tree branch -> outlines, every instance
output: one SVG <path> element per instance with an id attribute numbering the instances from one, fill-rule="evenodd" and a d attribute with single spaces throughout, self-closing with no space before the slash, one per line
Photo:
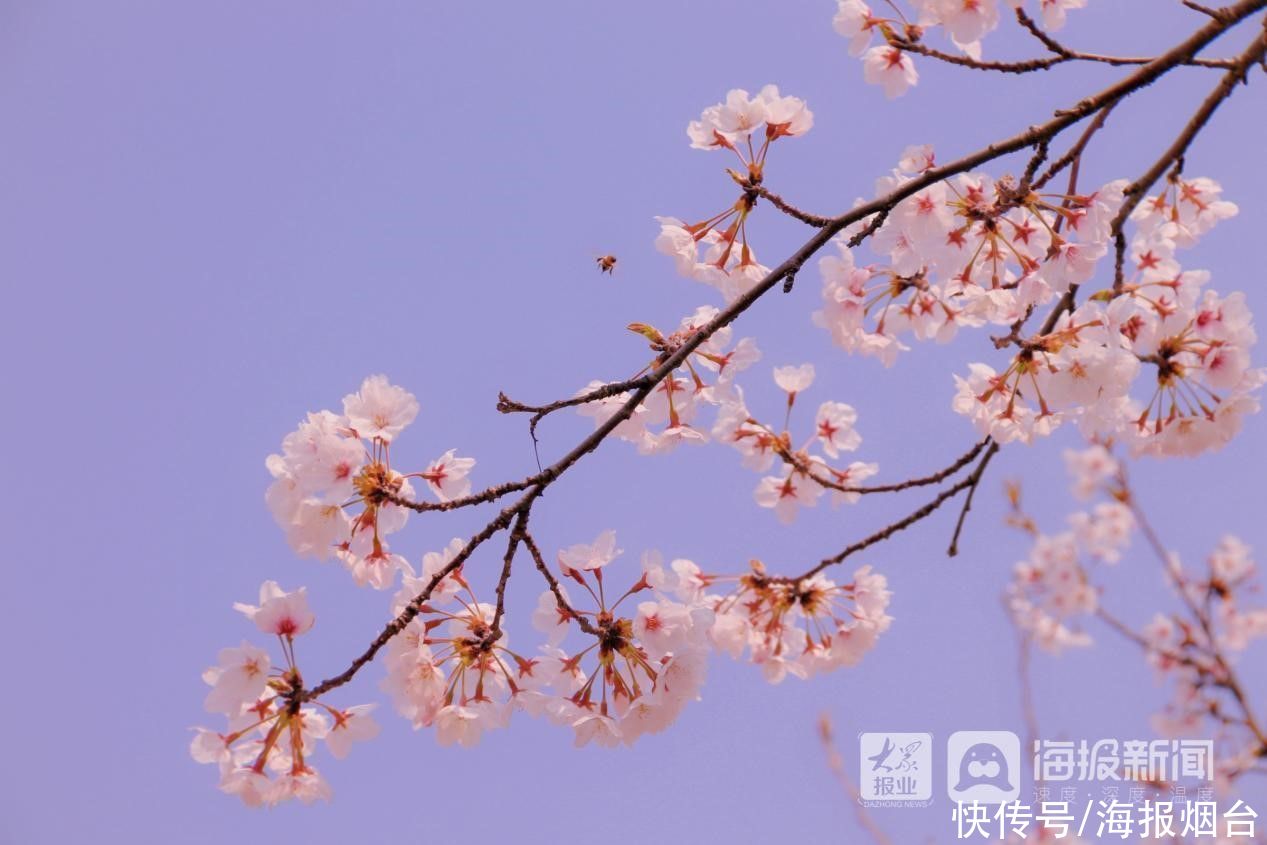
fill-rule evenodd
<path id="1" fill-rule="evenodd" d="M 1189 62 L 1198 51 L 1243 19 L 1267 7 L 1267 0 L 1243 0 L 1227 8 L 1222 19 L 1212 20 L 1170 50 L 1115 83 L 1066 110 L 1058 111 L 1050 120 L 992 144 L 951 163 L 922 173 L 885 195 L 852 208 L 821 227 L 804 244 L 753 287 L 733 301 L 654 368 L 620 408 L 564 456 L 526 481 L 512 483 L 525 493 L 476 533 L 449 563 L 432 577 L 426 586 L 344 671 L 297 695 L 295 700 L 311 700 L 349 682 L 384 646 L 416 617 L 440 581 L 470 558 L 476 549 L 527 510 L 549 485 L 598 446 L 644 402 L 659 383 L 676 371 L 699 346 L 750 308 L 763 295 L 795 272 L 837 234 L 854 223 L 867 221 L 867 225 L 849 240 L 853 247 L 876 230 L 893 206 L 924 188 L 985 163 L 1049 140 L 1087 117 L 1148 86 L 1175 67 Z M 975 475 L 953 485 L 916 512 L 823 561 L 801 578 L 814 574 L 884 539 L 926 517 L 955 495 L 974 485 L 984 467 L 984 459 Z M 522 541 L 531 551 L 534 547 L 526 533 Z M 498 497 L 485 492 L 484 502 Z M 993 443 L 986 457 L 998 449 Z"/>
<path id="2" fill-rule="evenodd" d="M 1126 221 L 1153 185 L 1168 168 L 1180 166 L 1185 153 L 1218 108 L 1233 92 L 1238 83 L 1245 81 L 1249 68 L 1267 56 L 1267 25 L 1263 30 L 1235 61 L 1164 153 L 1153 164 L 1149 169 L 1124 190 L 1125 201 L 1112 222 L 1111 229 L 1115 244 L 1115 272 L 1114 291 L 1120 291 L 1124 281 L 1123 270 L 1126 244 L 1123 229 Z"/>

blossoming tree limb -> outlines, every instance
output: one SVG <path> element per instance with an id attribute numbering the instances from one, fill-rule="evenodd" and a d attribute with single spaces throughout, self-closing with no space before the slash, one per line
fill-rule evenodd
<path id="1" fill-rule="evenodd" d="M 237 608 L 279 641 L 284 669 L 251 644 L 225 650 L 204 676 L 212 688 L 206 707 L 229 718 L 226 732 L 200 730 L 191 749 L 196 759 L 220 766 L 222 788 L 251 804 L 327 797 L 330 789 L 309 761 L 319 740 L 337 757 L 377 731 L 367 704 L 341 710 L 326 699 L 382 654 L 395 707 L 417 727 L 435 727 L 440 743 L 474 744 L 484 731 L 507 725 L 513 707 L 573 728 L 577 743 L 619 744 L 665 728 L 699 691 L 709 648 L 751 658 L 772 682 L 854 664 L 889 626 L 887 583 L 866 565 L 841 584 L 826 571 L 922 520 L 963 493 L 950 555 L 991 459 L 1009 442 L 1033 442 L 1068 420 L 1093 442 L 1119 441 L 1138 454 L 1191 454 L 1216 448 L 1233 435 L 1263 379 L 1247 360 L 1254 337 L 1242 298 L 1201 290 L 1206 274 L 1182 270 L 1173 255 L 1235 210 L 1210 180 L 1183 177 L 1184 154 L 1218 109 L 1267 54 L 1266 0 L 1247 0 L 1208 10 L 1190 36 L 1154 58 L 1106 56 L 1073 50 L 1049 35 L 1082 0 L 1044 0 L 1042 26 L 1012 0 L 1018 26 L 1051 55 L 1017 64 L 982 60 L 980 40 L 999 24 L 1000 0 L 910 0 L 911 17 L 882 18 L 860 0 L 840 0 L 835 26 L 863 56 L 864 76 L 895 97 L 918 81 L 911 54 L 975 70 L 1024 74 L 1078 61 L 1123 66 L 1121 79 L 1015 134 L 940 166 L 931 147 L 911 147 L 872 198 L 832 217 L 806 212 L 766 187 L 768 157 L 814 125 L 807 104 L 768 85 L 755 95 L 737 89 L 687 127 L 692 147 L 728 156 L 734 201 L 695 224 L 662 216 L 656 248 L 670 256 L 680 274 L 716 289 L 723 307 L 702 306 L 671 332 L 642 322 L 628 326 L 650 346 L 651 361 L 631 379 L 592 383 L 572 397 L 534 406 L 500 395 L 499 412 L 526 414 L 535 449 L 538 424 L 557 411 L 573 408 L 595 421 L 593 432 L 534 474 L 471 492 L 473 460 L 450 450 L 419 472 L 401 473 L 391 464 L 391 446 L 421 410 L 413 395 L 374 375 L 335 412 L 312 413 L 267 462 L 274 479 L 267 502 L 298 555 L 342 561 L 358 585 L 383 590 L 398 586 L 388 623 L 344 670 L 310 686 L 300 672 L 294 643 L 314 622 L 304 593 L 266 582 L 257 605 Z M 835 504 L 931 486 L 937 492 L 912 512 L 794 574 L 774 574 L 756 560 L 742 573 L 709 573 L 690 561 L 645 554 L 637 577 L 620 577 L 615 532 L 559 551 L 553 566 L 529 527 L 543 492 L 607 439 L 623 439 L 650 455 L 711 438 L 738 450 L 745 466 L 763 473 L 753 499 L 786 523 L 828 493 Z M 994 348 L 1011 356 L 1002 372 L 982 363 L 960 378 L 953 404 L 980 432 L 969 448 L 926 475 L 892 483 L 865 484 L 879 466 L 844 459 L 860 447 L 856 410 L 843 402 L 822 401 L 803 440 L 793 441 L 792 422 L 816 378 L 813 365 L 774 368 L 786 404 L 762 414 L 747 407 L 739 377 L 761 357 L 754 340 L 731 338 L 736 320 L 776 286 L 789 293 L 806 263 L 829 245 L 835 252 L 820 259 L 824 307 L 813 316 L 843 350 L 892 363 L 909 338 L 947 342 L 961 329 L 998 325 Z M 1179 68 L 1195 66 L 1217 75 L 1216 85 L 1160 157 L 1135 178 L 1080 191 L 1079 165 L 1115 106 Z M 411 515 L 496 506 L 484 528 L 422 558 L 420 571 L 388 544 Z M 547 640 L 535 653 L 511 650 L 505 628 L 507 585 L 525 554 L 546 584 L 532 622 Z M 772 269 L 758 262 L 748 231 L 761 200 L 815 230 L 803 245 Z M 468 563 L 499 534 L 506 540 L 485 602 Z M 1212 58 L 1201 54 L 1217 38 L 1242 26 L 1260 29 L 1237 56 Z M 1111 243 L 1116 254 L 1113 283 L 1078 303 Z M 1025 152 L 1022 176 L 994 178 L 974 169 Z M 1145 405 L 1129 395 L 1143 367 L 1155 368 L 1153 394 Z M 940 26 L 959 53 L 927 47 L 926 35 Z M 1049 157 L 1066 132 L 1087 123 L 1061 156 Z M 854 253 L 866 244 L 884 260 L 860 266 Z M 1062 174 L 1068 181 L 1061 195 L 1043 190 Z M 1025 328 L 1040 310 L 1046 314 L 1033 334 Z M 711 428 L 700 423 L 705 409 L 716 409 Z"/>

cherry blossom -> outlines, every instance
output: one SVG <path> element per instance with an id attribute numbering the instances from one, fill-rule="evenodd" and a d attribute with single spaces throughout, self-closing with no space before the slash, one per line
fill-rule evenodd
<path id="1" fill-rule="evenodd" d="M 207 669 L 203 674 L 203 679 L 213 687 L 205 699 L 206 709 L 210 712 L 224 713 L 235 717 L 244 706 L 255 701 L 263 692 L 267 683 L 271 664 L 267 653 L 243 641 L 240 647 L 222 649 L 218 656 L 218 665 Z"/>
<path id="2" fill-rule="evenodd" d="M 920 0 L 919 4 L 929 16 L 936 19 L 955 43 L 966 52 L 979 54 L 978 42 L 988 33 L 996 28 L 999 22 L 998 0 Z"/>
<path id="3" fill-rule="evenodd" d="M 616 548 L 616 536 L 614 531 L 609 530 L 601 533 L 592 544 L 576 544 L 558 552 L 558 562 L 561 570 L 565 575 L 574 576 L 579 572 L 590 572 L 600 570 L 621 554 L 623 550 Z"/>
<path id="4" fill-rule="evenodd" d="M 792 523 L 800 507 L 814 507 L 825 492 L 831 491 L 834 504 L 854 502 L 860 497 L 857 484 L 879 471 L 874 463 L 854 462 L 845 467 L 834 466 L 822 457 L 808 451 L 815 444 L 832 460 L 861 446 L 861 436 L 854 428 L 857 412 L 846 403 L 826 402 L 819 407 L 815 422 L 815 433 L 800 448 L 794 447 L 788 427 L 798 394 L 812 386 L 814 375 L 812 364 L 774 368 L 774 381 L 788 395 L 782 430 L 760 422 L 750 414 L 740 393 L 722 407 L 713 430 L 714 437 L 730 445 L 742 454 L 744 466 L 764 473 L 780 461 L 777 474 L 763 477 L 754 491 L 754 499 L 759 506 L 772 509 L 781 523 Z"/>
<path id="5" fill-rule="evenodd" d="M 477 600 L 468 583 L 457 574 L 469 599 L 450 612 L 428 606 L 386 647 L 388 676 L 383 685 L 392 697 L 399 712 L 414 723 L 415 728 L 434 727 L 438 744 L 471 747 L 477 745 L 486 731 L 505 728 L 510 722 L 511 697 L 519 691 L 516 666 L 524 660 L 510 650 L 506 635 L 494 636 L 495 607 Z"/>
<path id="6" fill-rule="evenodd" d="M 673 258 L 678 273 L 717 288 L 727 302 L 733 302 L 771 272 L 757 261 L 747 233 L 747 222 L 756 207 L 770 149 L 779 138 L 801 136 L 813 127 L 813 114 L 800 98 L 782 95 L 776 85 L 766 85 L 754 97 L 741 88 L 729 91 L 725 101 L 705 109 L 699 120 L 689 123 L 687 133 L 693 148 L 708 150 L 728 149 L 737 157 L 743 170 L 727 170 L 730 180 L 743 191 L 735 201 L 713 215 L 692 224 L 668 215 L 655 218 L 661 227 L 655 243 L 657 250 Z"/>
<path id="7" fill-rule="evenodd" d="M 325 739 L 331 754 L 338 759 L 344 759 L 350 752 L 352 743 L 373 739 L 379 732 L 379 727 L 370 715 L 376 704 L 354 705 L 342 711 L 331 708 L 330 715 L 333 720 L 330 730 Z"/>
<path id="8" fill-rule="evenodd" d="M 868 83 L 883 85 L 888 98 L 900 96 L 919 80 L 909 54 L 894 46 L 901 39 L 921 41 L 928 32 L 939 30 L 969 59 L 981 60 L 982 40 L 999 26 L 1002 0 L 908 0 L 913 14 L 908 17 L 895 1 L 875 5 L 884 12 L 878 15 L 864 0 L 838 0 L 833 25 L 836 33 L 849 40 L 849 54 L 863 56 L 864 77 Z M 1037 0 L 1043 27 L 1055 32 L 1065 25 L 1068 11 L 1085 7 L 1087 0 Z M 1006 0 L 1011 8 L 1023 8 L 1026 0 Z M 867 49 L 877 33 L 885 43 Z M 890 13 L 897 17 L 885 17 Z"/>
<path id="9" fill-rule="evenodd" d="M 550 643 L 537 658 L 519 660 L 517 704 L 529 712 L 573 730 L 576 745 L 596 744 L 607 747 L 635 742 L 640 736 L 666 729 L 689 701 L 697 698 L 706 671 L 705 650 L 714 612 L 683 583 L 678 602 L 658 592 L 679 586 L 677 573 L 687 576 L 694 564 L 675 560 L 671 579 L 650 555 L 638 580 L 616 597 L 604 584 L 611 578 L 604 568 L 616 557 L 614 532 L 606 531 L 595 545 L 579 544 L 558 553 L 560 572 L 580 584 L 594 604 L 594 610 L 575 610 L 560 605 L 554 591 L 543 592 L 533 622 L 550 636 Z M 558 649 L 569 633 L 578 630 L 597 639 L 590 647 L 571 653 Z M 618 616 L 618 608 L 633 596 L 651 591 L 653 596 L 637 603 L 630 616 Z M 582 660 L 592 655 L 593 671 L 584 670 Z M 553 601 L 557 612 L 548 611 Z"/>
<path id="10" fill-rule="evenodd" d="M 861 54 L 871 42 L 879 20 L 875 18 L 869 5 L 861 0 L 838 0 L 838 8 L 832 23 L 836 32 L 849 40 L 849 52 L 856 56 Z"/>
<path id="11" fill-rule="evenodd" d="M 357 393 L 346 396 L 343 401 L 345 414 L 351 428 L 362 438 L 390 443 L 417 417 L 419 406 L 414 396 L 403 389 L 389 383 L 385 375 L 374 375 L 366 378 Z"/>
<path id="12" fill-rule="evenodd" d="M 535 448 L 541 420 L 565 407 L 593 420 L 597 431 L 534 470 L 472 493 L 474 460 L 455 447 L 405 471 L 398 439 L 421 411 L 413 394 L 373 374 L 335 410 L 309 412 L 268 459 L 267 506 L 297 556 L 339 560 L 358 586 L 389 590 L 391 621 L 343 673 L 306 685 L 296 655 L 296 639 L 315 625 L 306 592 L 264 582 L 257 605 L 233 605 L 280 647 L 280 659 L 249 643 L 222 650 L 205 673 L 207 710 L 227 717 L 223 731 L 196 727 L 189 754 L 219 771 L 221 789 L 252 806 L 328 800 L 332 789 L 313 763 L 322 745 L 338 760 L 379 732 L 371 704 L 338 706 L 325 700 L 371 662 L 385 669 L 382 688 L 402 717 L 443 746 L 473 747 L 520 712 L 568 729 L 576 746 L 616 747 L 667 729 L 702 691 L 710 649 L 753 662 L 771 684 L 856 665 L 891 626 L 889 581 L 866 564 L 845 575 L 832 568 L 964 494 L 951 554 L 988 462 L 1000 447 L 1034 443 L 1061 429 L 1086 441 L 1063 455 L 1080 508 L 1050 534 L 1020 510 L 1020 487 L 1012 487 L 1010 523 L 1030 533 L 1030 549 L 1013 568 L 1004 598 L 1023 638 L 1050 652 L 1091 647 L 1097 624 L 1133 638 L 1173 695 L 1155 721 L 1166 732 L 1195 731 L 1209 721 L 1237 724 L 1219 708 L 1235 698 L 1237 657 L 1267 632 L 1267 610 L 1253 601 L 1257 571 L 1250 548 L 1229 534 L 1196 569 L 1164 547 L 1126 480 L 1129 458 L 1197 455 L 1224 446 L 1257 408 L 1267 371 L 1255 368 L 1253 316 L 1245 294 L 1216 290 L 1210 272 L 1189 266 L 1188 249 L 1238 210 L 1215 180 L 1184 174 L 1186 145 L 1137 179 L 1087 184 L 1081 156 L 1122 94 L 1113 87 L 1019 137 L 939 168 L 932 145 L 912 143 L 852 211 L 835 218 L 804 212 L 767 188 L 775 143 L 808 133 L 816 119 L 804 101 L 768 84 L 755 93 L 736 88 L 686 126 L 691 148 L 721 152 L 729 196 L 709 217 L 658 217 L 655 244 L 679 275 L 713 289 L 726 308 L 702 305 L 673 323 L 628 322 L 652 353 L 559 401 L 533 407 L 499 396 L 500 413 L 527 413 Z M 829 494 L 833 505 L 921 488 L 931 492 L 920 507 L 796 575 L 775 575 L 758 559 L 725 571 L 648 551 L 632 564 L 610 529 L 546 555 L 536 539 L 546 488 L 610 434 L 650 456 L 711 442 L 734 449 L 757 476 L 752 502 L 786 524 Z M 767 290 L 793 286 L 820 247 L 821 303 L 811 318 L 845 354 L 875 357 L 887 367 L 920 343 L 947 344 L 967 334 L 979 352 L 945 384 L 942 400 L 981 436 L 973 450 L 938 471 L 890 484 L 863 486 L 879 466 L 850 458 L 863 447 L 857 408 L 834 398 L 801 398 L 816 386 L 814 364 L 774 367 L 775 407 L 764 410 L 748 378 L 761 353 L 752 337 L 736 339 L 734 321 Z M 919 83 L 916 59 L 1016 71 L 1098 58 L 1063 49 L 1031 20 L 1026 0 L 837 0 L 833 26 L 889 99 Z M 1110 565 L 1135 575 L 1131 544 L 1138 534 L 1160 560 L 1176 606 L 1138 629 L 1114 616 L 1099 579 Z M 417 559 L 400 536 L 408 524 L 467 508 L 491 511 L 486 527 Z M 758 208 L 771 208 L 816 234 L 773 270 L 758 260 L 749 229 Z M 1009 13 L 1053 55 L 1026 62 L 982 62 L 983 42 Z M 1143 87 L 1177 62 L 1246 69 L 1234 59 L 1194 61 L 1192 49 L 1153 61 L 1099 57 L 1106 64 L 1135 66 L 1129 84 Z M 535 570 L 543 579 L 525 648 L 507 586 L 513 574 Z M 1057 30 L 1085 0 L 1036 0 L 1042 28 Z M 1220 764 L 1228 779 L 1241 772 L 1232 756 Z M 1076 122 L 1085 126 L 1077 143 L 1062 132 Z M 943 36 L 962 57 L 932 45 Z M 1213 33 L 1228 17 L 1208 14 Z"/>
<path id="13" fill-rule="evenodd" d="M 220 774 L 220 789 L 251 806 L 274 805 L 294 798 L 306 804 L 331 799 L 332 789 L 310 761 L 319 743 L 325 741 L 333 757 L 345 758 L 352 742 L 372 738 L 379 729 L 369 714 L 374 705 L 357 705 L 340 710 L 317 698 L 302 697 L 303 682 L 295 656 L 294 637 L 310 629 L 315 618 L 307 606 L 305 588 L 285 593 L 271 580 L 261 587 L 259 607 L 237 603 L 233 607 L 254 621 L 260 630 L 277 635 L 284 655 L 284 668 L 274 668 L 266 651 L 244 642 L 240 647 L 221 650 L 218 664 L 204 672 L 203 679 L 213 687 L 206 700 L 207 710 L 224 714 L 229 722 L 224 732 L 198 727 L 189 749 L 194 761 L 217 766 Z"/>
<path id="14" fill-rule="evenodd" d="M 815 375 L 813 364 L 805 364 L 798 366 L 779 367 L 774 369 L 774 380 L 780 388 L 789 394 L 789 401 L 793 400 L 796 394 L 804 391 L 812 385 Z"/>
<path id="15" fill-rule="evenodd" d="M 893 99 L 903 94 L 919 81 L 919 75 L 909 55 L 896 47 L 883 45 L 870 48 L 862 56 L 865 80 L 869 83 L 881 86 L 887 99 Z"/>
<path id="16" fill-rule="evenodd" d="M 1062 28 L 1067 21 L 1067 11 L 1075 9 L 1080 9 L 1086 6 L 1087 0 L 1038 0 L 1043 23 L 1047 30 L 1056 31 Z M 1010 0 L 1014 6 L 1022 4 L 1016 0 Z"/>
<path id="17" fill-rule="evenodd" d="M 724 406 L 738 395 L 734 382 L 737 375 L 760 359 L 760 351 L 752 340 L 744 338 L 731 346 L 731 330 L 724 326 L 695 348 L 679 370 L 663 381 L 633 415 L 613 431 L 614 436 L 634 443 L 641 454 L 657 454 L 671 451 L 683 443 L 700 445 L 707 440 L 706 432 L 693 423 L 702 406 Z M 633 323 L 627 328 L 647 339 L 657 358 L 645 369 L 651 369 L 677 352 L 703 330 L 719 313 L 713 306 L 702 306 L 682 320 L 677 331 L 667 334 L 645 323 Z M 627 392 L 580 404 L 578 412 L 594 419 L 596 426 L 600 426 L 621 409 L 628 400 Z M 593 382 L 577 396 L 583 396 L 605 386 L 603 382 Z"/>
<path id="18" fill-rule="evenodd" d="M 234 608 L 252 620 L 261 631 L 283 637 L 292 638 L 310 630 L 315 622 L 315 616 L 307 605 L 306 588 L 300 588 L 296 591 L 286 592 L 274 581 L 265 581 L 259 590 L 259 606 L 235 603 Z"/>
<path id="19" fill-rule="evenodd" d="M 1072 489 L 1075 496 L 1083 500 L 1088 499 L 1108 481 L 1115 477 L 1119 470 L 1119 463 L 1109 450 L 1101 444 L 1096 443 L 1082 450 L 1066 449 L 1063 454 L 1065 465 L 1072 479 Z"/>
<path id="20" fill-rule="evenodd" d="M 344 416 L 325 411 L 313 413 L 283 440 L 282 453 L 270 456 L 265 464 L 274 478 L 265 499 L 297 555 L 325 560 L 333 556 L 342 562 L 358 586 L 386 589 L 394 585 L 397 573 L 414 574 L 404 557 L 390 550 L 385 537 L 405 528 L 416 494 L 410 479 L 420 479 L 441 504 L 465 497 L 471 490 L 469 474 L 476 462 L 473 458 L 461 457 L 452 448 L 421 472 L 403 474 L 390 467 L 389 445 L 418 414 L 418 405 L 412 394 L 388 382 L 384 376 L 369 376 L 359 391 L 344 398 Z"/>
<path id="21" fill-rule="evenodd" d="M 733 592 L 709 598 L 716 616 L 710 636 L 716 647 L 737 657 L 747 650 L 768 681 L 776 684 L 790 674 L 800 678 L 858 663 L 892 622 L 886 611 L 890 600 L 886 579 L 867 566 L 856 569 L 851 583 L 841 585 L 819 574 L 797 582 L 770 577 L 761 562 L 753 560 L 749 572 L 737 577 L 711 576 L 714 583 L 733 583 Z"/>
<path id="22" fill-rule="evenodd" d="M 456 450 L 450 449 L 440 458 L 431 464 L 419 475 L 427 483 L 429 488 L 442 503 L 468 495 L 472 486 L 468 476 L 476 461 L 472 458 L 455 457 Z"/>

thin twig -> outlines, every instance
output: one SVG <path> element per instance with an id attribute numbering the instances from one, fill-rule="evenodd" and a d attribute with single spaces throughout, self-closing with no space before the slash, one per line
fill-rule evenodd
<path id="1" fill-rule="evenodd" d="M 1073 146 L 1053 162 L 1045 172 L 1034 181 L 1032 189 L 1036 191 L 1040 190 L 1066 167 L 1072 165 L 1076 166 L 1083 152 L 1096 132 L 1102 128 L 1117 102 L 1108 105 L 1098 111 L 1086 129 Z"/>
<path id="2" fill-rule="evenodd" d="M 955 557 L 958 553 L 958 545 L 961 533 L 968 513 L 971 509 L 974 496 L 982 478 L 986 468 L 995 454 L 1000 450 L 997 442 L 991 442 L 990 446 L 986 451 L 973 473 L 966 479 L 968 494 L 958 517 L 947 553 L 948 557 Z"/>
<path id="3" fill-rule="evenodd" d="M 571 607 L 563 593 L 560 583 L 550 570 L 539 548 L 531 534 L 524 531 L 523 542 L 539 571 L 541 572 L 554 596 L 559 609 L 576 621 L 581 630 L 589 634 L 597 636 L 600 632 L 581 614 Z"/>
<path id="4" fill-rule="evenodd" d="M 1181 162 L 1187 150 L 1221 104 L 1230 97 L 1238 83 L 1244 81 L 1250 67 L 1267 56 L 1267 25 L 1235 61 L 1232 66 L 1206 98 L 1173 142 L 1145 173 L 1124 189 L 1124 202 L 1112 222 L 1111 229 L 1115 244 L 1115 262 L 1114 291 L 1120 291 L 1124 282 L 1123 268 L 1126 245 L 1123 230 L 1126 221 L 1156 181 L 1170 168 Z"/>
<path id="5" fill-rule="evenodd" d="M 1143 510 L 1128 483 L 1124 471 L 1119 475 L 1125 503 L 1130 508 L 1141 531 L 1189 612 L 1201 627 L 1209 647 L 1209 655 L 1214 661 L 1222 677 L 1219 682 L 1230 692 L 1245 716 L 1245 722 L 1262 748 L 1267 749 L 1267 733 L 1260 727 L 1243 686 L 1231 664 L 1216 646 L 1217 641 L 1210 616 L 1193 598 L 1175 570 L 1171 556 Z"/>
<path id="6" fill-rule="evenodd" d="M 820 228 L 831 224 L 832 218 L 820 216 L 803 211 L 793 206 L 778 195 L 761 186 L 754 186 L 751 192 L 767 200 L 778 209 L 788 215 L 808 225 Z"/>
<path id="7" fill-rule="evenodd" d="M 895 534 L 926 518 L 938 509 L 944 503 L 972 485 L 972 478 L 967 478 L 945 489 L 933 499 L 912 513 L 859 541 L 855 542 L 834 556 L 824 559 L 800 576 L 775 578 L 775 580 L 790 581 L 803 580 L 819 573 L 831 566 L 836 565 L 855 554 L 888 539 Z"/>
<path id="8" fill-rule="evenodd" d="M 917 487 L 939 483 L 957 472 L 969 463 L 991 442 L 991 438 L 987 436 L 973 445 L 970 450 L 957 458 L 952 464 L 930 475 L 910 479 L 895 484 L 866 486 L 850 486 L 839 484 L 810 473 L 811 478 L 824 487 L 846 493 L 869 494 L 898 492 Z"/>

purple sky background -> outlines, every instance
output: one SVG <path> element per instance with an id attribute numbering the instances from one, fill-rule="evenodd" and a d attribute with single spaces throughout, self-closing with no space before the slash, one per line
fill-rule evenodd
<path id="1" fill-rule="evenodd" d="M 6 501 L 1 524 L 12 545 L 0 613 L 7 693 L 1 696 L 0 843 L 304 841 L 547 841 L 567 834 L 610 841 L 859 841 L 849 804 L 827 771 L 814 729 L 820 711 L 833 716 L 851 770 L 859 730 L 933 731 L 941 744 L 954 729 L 1021 729 L 1014 637 L 998 597 L 1027 540 L 1002 526 L 1002 479 L 1023 478 L 1029 509 L 1055 530 L 1072 507 L 1059 454 L 1072 437 L 1002 451 L 977 497 L 959 558 L 945 559 L 954 508 L 860 557 L 890 577 L 895 625 L 858 669 L 771 688 L 754 667 L 715 656 L 703 695 L 671 730 L 627 750 L 573 749 L 570 732 L 521 715 L 474 750 L 442 749 L 391 711 L 376 664 L 331 699 L 340 705 L 380 700 L 381 738 L 321 767 L 336 791 L 332 805 L 251 811 L 215 790 L 215 771 L 188 758 L 189 726 L 219 724 L 202 710 L 202 670 L 222 647 L 260 636 L 229 606 L 254 597 L 262 579 L 307 586 L 319 623 L 298 645 L 302 669 L 313 680 L 341 671 L 384 624 L 390 595 L 355 588 L 341 567 L 294 559 L 263 503 L 266 457 L 308 409 L 332 408 L 368 374 L 382 371 L 417 395 L 424 411 L 393 452 L 397 467 L 418 467 L 451 447 L 477 458 L 476 486 L 524 476 L 535 466 L 524 420 L 493 411 L 499 389 L 529 403 L 566 396 L 593 378 L 625 378 L 646 362 L 645 345 L 622 327 L 633 319 L 670 327 L 701 303 L 719 304 L 711 289 L 678 277 L 652 246 L 656 213 L 700 219 L 733 199 L 723 156 L 688 149 L 684 125 L 731 88 L 776 83 L 815 110 L 815 130 L 772 150 L 766 184 L 803 208 L 835 214 L 867 195 L 908 143 L 934 142 L 943 161 L 1037 122 L 1125 73 L 1112 68 L 1067 68 L 1017 80 L 919 64 L 924 80 L 905 98 L 887 104 L 831 29 L 832 2 L 451 3 L 7 3 L 0 15 L 0 259 Z M 806 513 L 789 529 L 750 501 L 757 477 L 718 445 L 647 459 L 614 441 L 576 467 L 534 509 L 534 531 L 549 551 L 615 528 L 626 553 L 611 572 L 633 579 L 644 548 L 734 572 L 755 557 L 794 572 L 923 503 L 926 493 Z M 778 408 L 770 366 L 815 361 L 820 375 L 797 416 L 832 398 L 858 408 L 863 460 L 878 460 L 885 481 L 939 468 L 977 437 L 949 408 L 953 373 L 970 360 L 998 361 L 984 332 L 965 334 L 952 347 L 918 347 L 891 368 L 843 355 L 808 318 L 819 302 L 820 276 L 807 266 L 791 296 L 771 293 L 737 324 L 736 336 L 756 336 L 766 357 L 744 382 L 753 410 Z M 1267 420 L 1258 415 L 1225 451 L 1196 461 L 1144 462 L 1133 469 L 1145 504 L 1168 544 L 1197 564 L 1225 531 L 1237 533 L 1267 557 L 1262 486 Z M 1227 103 L 1188 156 L 1188 173 L 1216 177 L 1242 211 L 1183 257 L 1261 309 L 1261 269 L 1254 248 L 1267 216 L 1262 79 Z M 1047 738 L 1143 738 L 1163 695 L 1135 650 L 1095 627 L 1095 648 L 1034 662 L 1039 719 Z M 1210 71 L 1185 70 L 1119 109 L 1084 164 L 1084 185 L 1138 175 L 1215 81 Z M 1162 0 L 1099 0 L 1072 16 L 1065 40 L 1087 49 L 1146 54 L 1179 40 L 1201 17 Z M 1167 603 L 1157 563 L 1140 547 L 1106 577 L 1109 605 L 1139 624 Z M 875 811 L 898 842 L 954 839 L 940 780 L 933 809 Z M 485 514 L 416 518 L 395 546 L 412 560 L 480 527 Z M 809 232 L 763 205 L 750 231 L 760 259 L 774 266 Z M 522 568 L 510 589 L 509 635 L 522 648 L 536 642 L 527 620 L 541 580 Z M 589 430 L 589 421 L 560 414 L 542 426 L 542 459 L 561 454 Z M 1267 697 L 1262 647 L 1245 654 L 1243 668 L 1260 705 Z M 467 569 L 490 594 L 496 548 Z M 1019 49 L 1006 20 L 986 53 Z M 618 274 L 600 278 L 593 255 L 618 254 Z M 1243 796 L 1267 810 L 1262 778 Z"/>

